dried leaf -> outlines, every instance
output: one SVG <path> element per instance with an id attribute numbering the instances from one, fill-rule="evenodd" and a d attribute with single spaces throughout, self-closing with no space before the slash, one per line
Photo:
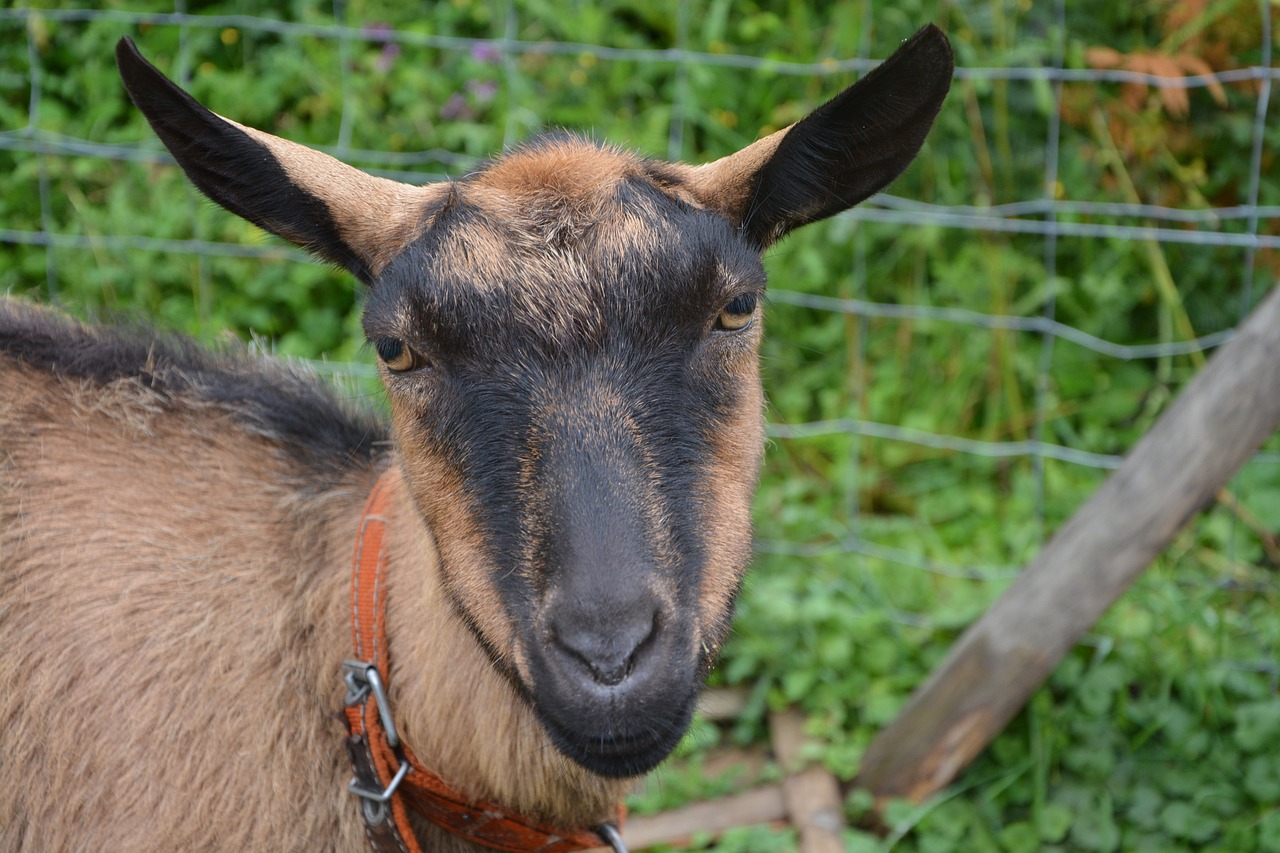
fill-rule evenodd
<path id="1" fill-rule="evenodd" d="M 1228 104 L 1224 88 L 1217 79 L 1211 66 L 1201 58 L 1187 53 L 1180 53 L 1174 57 L 1188 75 L 1201 75 L 1209 79 L 1206 85 L 1210 93 L 1218 104 L 1224 107 Z"/>
<path id="2" fill-rule="evenodd" d="M 1181 87 L 1160 87 L 1160 98 L 1167 112 L 1172 115 L 1180 117 L 1186 116 L 1189 112 L 1190 107 L 1189 96 L 1186 89 Z M 1147 73 L 1155 76 L 1173 79 L 1180 79 L 1184 76 L 1178 62 L 1172 57 L 1166 55 L 1153 53 L 1147 55 Z"/>
<path id="3" fill-rule="evenodd" d="M 1227 106 L 1225 91 L 1215 76 L 1212 68 L 1201 58 L 1190 53 L 1168 54 L 1156 51 L 1123 54 L 1111 48 L 1095 47 L 1085 51 L 1085 62 L 1095 69 L 1121 69 L 1137 73 L 1177 80 L 1196 75 L 1207 77 L 1206 87 L 1219 106 Z M 1174 116 L 1181 117 L 1188 115 L 1190 107 L 1189 91 L 1185 86 L 1160 86 L 1159 96 L 1165 111 Z M 1124 84 L 1123 95 L 1126 104 L 1136 110 L 1141 109 L 1146 102 L 1149 86 L 1141 82 L 1132 82 Z"/>
<path id="4" fill-rule="evenodd" d="M 1090 67 L 1097 69 L 1110 69 L 1120 67 L 1125 56 L 1115 49 L 1103 47 L 1088 48 L 1085 53 L 1085 60 Z"/>

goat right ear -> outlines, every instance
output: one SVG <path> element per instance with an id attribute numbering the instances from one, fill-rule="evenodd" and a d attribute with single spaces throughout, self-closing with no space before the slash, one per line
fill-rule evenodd
<path id="1" fill-rule="evenodd" d="M 343 266 L 368 285 L 385 263 L 420 231 L 428 190 L 372 176 L 319 152 L 220 117 L 200 104 L 143 58 L 130 38 L 122 38 L 116 47 L 117 65 L 128 94 L 189 178 L 208 197 L 230 211 L 332 263 Z"/>
<path id="2" fill-rule="evenodd" d="M 796 228 L 847 209 L 888 185 L 915 159 L 949 89 L 955 64 L 948 38 L 935 26 L 927 25 L 904 43 L 892 56 L 842 93 L 793 125 L 760 140 L 733 155 L 691 170 L 690 183 L 698 199 L 739 226 L 744 235 L 762 250 Z"/>

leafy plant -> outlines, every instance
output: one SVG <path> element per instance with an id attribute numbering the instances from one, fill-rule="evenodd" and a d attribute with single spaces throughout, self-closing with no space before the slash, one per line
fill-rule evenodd
<path id="1" fill-rule="evenodd" d="M 452 176 L 546 126 L 567 126 L 662 157 L 713 160 L 795 120 L 857 77 L 840 61 L 881 55 L 930 19 L 950 32 L 963 68 L 1064 66 L 1074 74 L 1114 66 L 1170 76 L 1213 73 L 1215 84 L 1183 90 L 1073 78 L 1066 82 L 976 72 L 959 78 L 918 163 L 891 190 L 896 197 L 941 206 L 1069 203 L 1018 221 L 1079 227 L 1148 226 L 1245 234 L 1251 221 L 1207 213 L 1239 204 L 1280 205 L 1280 121 L 1258 122 L 1258 82 L 1216 83 L 1229 70 L 1261 63 L 1265 20 L 1257 3 L 1198 0 L 1153 4 L 829 0 L 510 2 L 293 2 L 273 9 L 275 24 L 206 16 L 262 14 L 244 0 L 206 0 L 180 25 L 167 4 L 122 0 L 101 12 L 72 14 L 59 3 L 0 12 L 0 289 L 87 315 L 131 312 L 212 342 L 227 334 L 289 356 L 361 364 L 358 287 L 203 201 L 171 166 L 114 81 L 112 46 L 123 34 L 220 112 L 389 176 L 418 182 Z M 866 747 L 950 646 L 1108 472 L 1104 466 L 1141 436 L 1204 359 L 1199 353 L 1120 360 L 1070 339 L 986 321 L 986 317 L 1058 322 L 1084 335 L 1124 345 L 1174 344 L 1232 327 L 1280 274 L 1280 252 L 1164 241 L 1114 231 L 1100 237 L 947 226 L 930 217 L 910 226 L 857 214 L 816 225 L 791 237 L 768 257 L 773 293 L 764 361 L 771 422 L 791 426 L 830 421 L 832 428 L 773 440 L 757 503 L 758 560 L 742 597 L 735 635 L 714 678 L 748 691 L 747 712 L 725 731 L 700 723 L 683 750 L 686 761 L 635 802 L 643 810 L 728 791 L 737 783 L 700 779 L 701 756 L 720 742 L 762 742 L 768 709 L 799 704 L 831 770 L 850 780 Z M 1273 535 L 1280 515 L 1280 442 L 1273 440 L 1219 504 L 1193 525 L 1088 636 L 1001 737 L 939 802 L 890 808 L 888 839 L 850 829 L 850 851 L 1280 851 L 1280 781 L 1273 747 L 1280 735 L 1280 597 Z M 761 827 L 694 843 L 723 850 L 795 849 L 795 836 Z M 1203 227 L 1123 215 L 1113 206 L 1143 204 L 1205 214 Z M 978 454 L 1032 441 L 1069 449 L 1067 458 Z M 866 301 L 879 310 L 836 311 L 805 304 L 810 296 Z M 1280 218 L 1261 216 L 1258 233 L 1280 235 Z M 958 450 L 929 436 L 973 442 Z M 798 61 L 818 70 L 787 74 Z"/>

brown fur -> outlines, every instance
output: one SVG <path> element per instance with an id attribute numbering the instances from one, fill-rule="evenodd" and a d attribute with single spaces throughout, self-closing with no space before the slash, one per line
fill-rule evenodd
<path id="1" fill-rule="evenodd" d="M 764 408 L 764 397 L 758 384 L 740 362 L 737 366 L 742 388 L 747 396 L 735 414 L 735 422 L 715 438 L 713 458 L 701 487 L 705 492 L 705 503 L 717 509 L 705 520 L 707 541 L 712 543 L 710 561 L 701 583 L 702 621 L 699 627 L 702 638 L 719 638 L 727 635 L 727 626 L 722 621 L 731 613 L 741 580 L 734 568 L 750 559 L 752 532 L 750 524 L 751 508 L 757 485 L 757 467 L 741 465 L 741 460 L 752 450 L 762 447 L 764 440 L 763 424 L 757 413 Z M 763 334 L 763 322 L 757 321 L 749 331 L 751 340 L 743 346 L 757 346 Z M 713 647 L 709 651 L 717 657 L 721 648 Z"/>
<path id="2" fill-rule="evenodd" d="M 53 376 L 0 358 L 0 429 L 5 451 L 0 471 L 0 706 L 0 850 L 278 850 L 281 837 L 295 850 L 360 850 L 365 843 L 353 799 L 344 789 L 351 771 L 340 745 L 341 659 L 348 655 L 349 564 L 359 512 L 377 469 L 357 466 L 321 491 L 268 441 L 247 433 L 211 404 L 162 396 L 129 379 L 104 387 Z M 627 785 L 587 774 L 550 746 L 534 718 L 458 620 L 435 579 L 434 544 L 400 488 L 389 539 L 393 701 L 408 742 L 464 792 L 571 825 L 607 818 Z M 431 826 L 422 833 L 428 850 L 471 850 Z M 3 771 L 30 767 L 21 779 Z"/>
<path id="3" fill-rule="evenodd" d="M 6 454 L 0 510 L 0 646 L 5 650 L 0 709 L 2 768 L 27 768 L 21 779 L 5 772 L 0 802 L 0 850 L 266 849 L 280 826 L 296 827 L 299 850 L 317 836 L 339 839 L 345 759 L 332 749 L 334 723 L 308 709 L 336 705 L 331 663 L 344 637 L 339 532 L 363 484 L 357 480 L 322 496 L 303 498 L 289 484 L 295 477 L 265 443 L 231 429 L 215 409 L 166 401 L 132 381 L 99 389 L 4 362 L 0 380 L 0 428 Z M 306 779 L 333 779 L 335 786 L 299 786 Z M 180 456 L 156 459 L 165 447 L 184 448 Z M 195 745 L 211 742 L 224 746 L 214 753 Z M 265 819 L 246 822 L 246 809 Z M 244 788 L 231 797 L 228 782 Z"/>

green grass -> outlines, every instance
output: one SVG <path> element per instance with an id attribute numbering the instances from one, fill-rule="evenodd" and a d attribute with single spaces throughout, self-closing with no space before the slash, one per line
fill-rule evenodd
<path id="1" fill-rule="evenodd" d="M 13 14 L 0 20 L 0 228 L 74 238 L 53 248 L 0 240 L 0 290 L 59 303 L 80 316 L 129 311 L 208 340 L 256 337 L 281 354 L 367 364 L 358 331 L 359 291 L 349 278 L 312 263 L 201 199 L 170 165 L 119 89 L 111 64 L 115 39 L 130 34 L 161 68 L 186 77 L 192 92 L 224 115 L 298 141 L 341 151 L 353 164 L 438 179 L 546 126 L 565 125 L 660 156 L 712 160 L 798 118 L 855 78 L 850 72 L 812 75 L 600 56 L 595 48 L 683 50 L 787 62 L 884 54 L 922 23 L 935 20 L 953 36 L 962 66 L 1036 66 L 1054 52 L 1053 4 L 1021 2 L 650 2 L 631 1 L 404 4 L 348 0 L 342 22 L 357 28 L 384 24 L 413 36 L 396 51 L 374 38 L 348 41 L 228 24 L 183 27 Z M 1215 506 L 1193 524 L 1089 634 L 995 744 L 936 802 L 891 807 L 887 841 L 850 830 L 850 851 L 1280 851 L 1280 616 L 1280 581 L 1256 528 L 1275 530 L 1280 516 L 1280 463 L 1254 462 L 1230 486 L 1240 510 Z M 719 743 L 762 741 L 767 709 L 799 704 L 831 770 L 851 779 L 864 749 L 956 639 L 1106 475 L 1103 470 L 1053 460 L 991 459 L 882 438 L 835 434 L 772 441 L 756 509 L 761 551 L 742 599 L 736 634 L 714 679 L 749 690 L 748 713 L 725 730 L 700 722 L 683 750 L 694 760 Z M 1151 424 L 1202 361 L 1195 355 L 1119 362 L 1059 338 L 1047 357 L 1042 336 L 951 322 L 860 317 L 799 307 L 779 299 L 769 307 L 764 366 L 772 421 L 788 424 L 847 418 L 990 442 L 1037 439 L 1096 454 L 1122 454 Z M 1044 315 L 1118 344 L 1172 342 L 1234 326 L 1246 309 L 1244 250 L 1107 238 L 1060 238 L 1051 265 L 1038 236 L 836 219 L 794 234 L 768 257 L 774 290 L 1029 317 Z M 1198 209 L 1247 201 L 1256 98 L 1249 86 L 1227 86 L 1225 106 L 1193 89 L 1188 116 L 1171 115 L 1154 91 L 1140 96 L 1115 83 L 1065 85 L 1055 195 L 1071 201 L 1134 202 Z M 1053 88 L 1040 81 L 959 80 L 918 163 L 892 188 L 895 195 L 938 204 L 995 204 L 1043 198 Z M 1255 4 L 1218 2 L 1184 24 L 1171 23 L 1179 4 L 1088 2 L 1067 4 L 1066 65 L 1084 69 L 1088 48 L 1184 50 L 1227 68 L 1259 62 L 1262 32 Z M 635 803 L 643 811 L 726 790 L 723 783 L 668 769 Z M 27 127 L 51 145 L 67 137 L 120 146 L 146 141 L 145 160 L 34 153 L 17 135 Z M 508 54 L 424 42 L 426 37 L 503 38 L 586 46 Z M 1280 122 L 1267 121 L 1259 203 L 1280 206 Z M 750 829 L 720 840 L 720 851 L 792 850 L 794 836 Z M 291 2 L 280 19 L 320 27 L 333 24 L 333 3 Z M 1264 250 L 1255 256 L 1250 297 L 1255 302 L 1280 274 L 1280 256 Z M 261 257 L 196 254 L 154 241 L 231 243 Z M 259 3 L 198 3 L 203 15 L 256 14 Z M 164 3 L 113 2 L 111 11 L 172 12 Z M 32 75 L 39 79 L 38 115 L 30 115 Z M 1104 216 L 1068 214 L 1069 222 L 1106 223 Z M 854 821 L 867 807 L 855 796 L 847 808 Z"/>

